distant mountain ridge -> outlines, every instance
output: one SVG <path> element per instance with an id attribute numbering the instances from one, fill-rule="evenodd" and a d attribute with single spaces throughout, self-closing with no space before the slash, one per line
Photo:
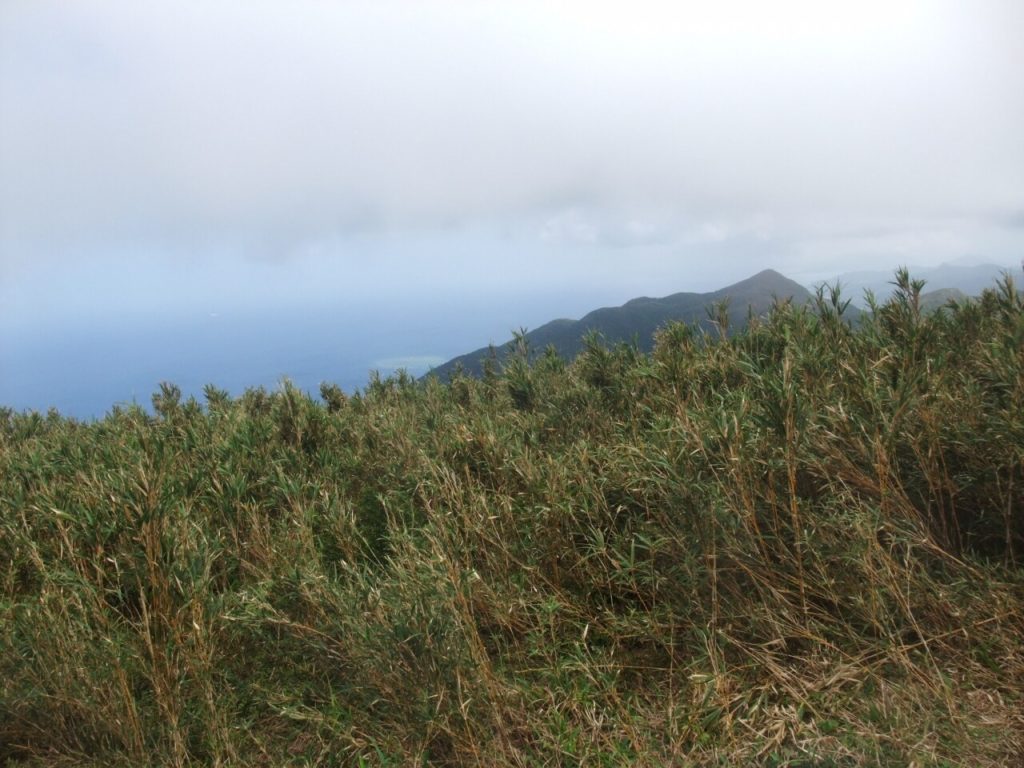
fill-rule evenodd
<path id="1" fill-rule="evenodd" d="M 744 327 L 750 312 L 757 315 L 767 312 L 777 300 L 791 299 L 800 304 L 812 299 L 812 294 L 803 286 L 769 268 L 735 284 L 709 293 L 678 293 L 660 298 L 641 297 L 633 299 L 618 307 L 606 307 L 592 311 L 579 320 L 561 319 L 551 321 L 524 335 L 531 349 L 539 354 L 551 344 L 563 358 L 572 359 L 582 350 L 584 337 L 591 331 L 599 332 L 609 344 L 636 341 L 641 350 L 648 351 L 653 348 L 654 333 L 661 327 L 672 321 L 696 323 L 710 330 L 713 326 L 708 316 L 708 309 L 724 300 L 729 299 L 728 314 L 730 327 L 736 329 Z M 483 360 L 490 355 L 490 347 L 486 346 L 452 359 L 428 373 L 447 380 L 459 365 L 467 373 L 480 376 Z M 495 347 L 500 351 L 507 345 Z"/>
<path id="2" fill-rule="evenodd" d="M 931 267 L 908 267 L 911 278 L 925 280 L 925 293 L 936 293 L 943 290 L 956 291 L 943 297 L 960 299 L 980 295 L 984 289 L 992 288 L 1005 271 L 1016 275 L 1014 269 L 994 264 L 966 265 L 949 263 Z M 831 285 L 839 283 L 844 297 L 851 299 L 853 304 L 859 307 L 867 307 L 864 292 L 870 290 L 879 303 L 886 301 L 894 292 L 894 271 L 873 270 L 844 273 L 825 282 Z"/>
<path id="3" fill-rule="evenodd" d="M 923 312 L 933 312 L 947 306 L 952 302 L 962 303 L 969 300 L 971 296 L 956 288 L 941 288 L 936 290 L 922 293 L 920 297 L 920 307 Z"/>

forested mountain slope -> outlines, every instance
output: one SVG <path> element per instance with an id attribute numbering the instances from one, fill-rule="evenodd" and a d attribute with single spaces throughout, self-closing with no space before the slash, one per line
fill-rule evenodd
<path id="1" fill-rule="evenodd" d="M 670 322 L 697 324 L 711 331 L 714 322 L 709 315 L 719 303 L 728 302 L 726 315 L 728 324 L 733 330 L 742 329 L 750 314 L 759 315 L 767 312 L 776 300 L 793 299 L 797 304 L 811 300 L 811 294 L 806 288 L 772 270 L 765 270 L 745 280 L 710 293 L 678 293 L 661 298 L 638 297 L 621 306 L 597 309 L 578 320 L 558 319 L 524 334 L 524 340 L 533 354 L 540 354 L 550 346 L 563 358 L 571 360 L 583 349 L 585 336 L 593 332 L 599 333 L 606 344 L 635 341 L 641 351 L 651 351 L 655 332 Z M 480 375 L 482 362 L 492 354 L 490 347 L 484 347 L 449 361 L 433 370 L 431 374 L 446 379 L 458 367 L 472 375 Z M 500 360 L 507 344 L 496 350 Z"/>

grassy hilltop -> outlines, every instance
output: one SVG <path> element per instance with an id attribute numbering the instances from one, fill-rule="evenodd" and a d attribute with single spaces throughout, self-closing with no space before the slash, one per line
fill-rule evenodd
<path id="1" fill-rule="evenodd" d="M 850 328 L 834 295 L 805 306 L 781 304 L 740 334 L 708 334 L 683 324 L 663 328 L 651 353 L 591 341 L 573 364 L 519 347 L 499 370 L 451 381 L 374 380 L 355 397 L 324 386 L 320 403 L 291 387 L 232 398 L 211 387 L 204 407 L 166 385 L 154 399 L 156 414 L 121 408 L 95 423 L 7 411 L 0 415 L 0 765 L 583 765 L 1002 766 L 1019 764 L 1024 746 L 1024 307 L 1009 278 L 979 298 L 928 315 L 920 310 L 920 286 L 903 275 L 896 296 Z"/>

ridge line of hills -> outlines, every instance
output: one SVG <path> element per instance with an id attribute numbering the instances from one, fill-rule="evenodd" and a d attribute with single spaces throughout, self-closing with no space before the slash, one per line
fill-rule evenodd
<path id="1" fill-rule="evenodd" d="M 524 334 L 531 350 L 538 354 L 551 345 L 564 359 L 572 359 L 583 349 L 585 336 L 595 330 L 610 344 L 635 341 L 641 350 L 650 351 L 653 347 L 654 332 L 670 321 L 696 323 L 708 330 L 714 328 L 707 309 L 727 299 L 729 328 L 738 329 L 744 326 L 750 313 L 758 315 L 768 312 L 776 300 L 790 299 L 797 303 L 809 302 L 814 296 L 807 288 L 772 269 L 766 269 L 746 279 L 726 287 L 707 293 L 681 292 L 658 298 L 636 297 L 617 307 L 603 307 L 590 312 L 578 320 L 556 319 Z M 475 376 L 482 374 L 482 361 L 490 355 L 490 345 L 456 357 L 433 369 L 427 375 L 447 379 L 460 366 L 465 373 Z M 493 348 L 504 349 L 507 343 Z"/>
<path id="2" fill-rule="evenodd" d="M 764 315 L 778 299 L 801 304 L 811 301 L 815 296 L 808 288 L 772 269 L 766 269 L 736 283 L 707 293 L 681 292 L 658 298 L 636 297 L 619 306 L 597 308 L 577 320 L 563 318 L 552 320 L 523 335 L 533 355 L 539 355 L 550 345 L 564 359 L 571 360 L 583 349 L 586 335 L 596 331 L 606 343 L 635 342 L 641 351 L 648 352 L 653 348 L 654 332 L 671 321 L 695 324 L 709 332 L 715 328 L 708 310 L 724 300 L 728 300 L 727 314 L 730 331 L 738 331 L 744 327 L 750 315 Z M 991 285 L 1003 268 L 987 263 L 973 267 L 952 265 L 912 270 L 911 276 L 917 278 L 919 272 L 935 289 L 920 294 L 922 310 L 932 311 L 952 301 L 962 301 Z M 882 281 L 883 271 L 842 274 L 833 281 L 825 281 L 816 285 L 840 284 L 844 299 L 851 299 L 845 315 L 856 324 L 862 313 L 861 294 L 870 289 L 882 301 L 891 291 L 891 274 L 888 281 Z M 500 356 L 514 340 L 498 345 L 488 345 L 453 358 L 429 371 L 423 377 L 436 376 L 446 381 L 458 369 L 472 376 L 482 375 L 483 361 L 497 351 Z"/>

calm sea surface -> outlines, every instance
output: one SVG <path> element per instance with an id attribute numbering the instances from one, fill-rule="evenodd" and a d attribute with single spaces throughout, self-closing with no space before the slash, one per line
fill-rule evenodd
<path id="1" fill-rule="evenodd" d="M 488 341 L 464 329 L 456 317 L 438 321 L 394 313 L 371 316 L 323 310 L 305 313 L 253 313 L 247 316 L 213 315 L 198 318 L 116 324 L 83 322 L 70 327 L 13 332 L 6 328 L 0 338 L 0 404 L 17 410 L 57 408 L 63 414 L 84 419 L 101 417 L 115 404 L 136 402 L 147 407 L 161 381 L 176 383 L 186 395 L 201 397 L 204 384 L 211 383 L 236 395 L 253 386 L 278 387 L 285 376 L 302 389 L 316 394 L 322 381 L 334 382 L 349 392 L 366 385 L 371 369 L 387 375 L 403 367 L 416 376 L 449 358 Z"/>

